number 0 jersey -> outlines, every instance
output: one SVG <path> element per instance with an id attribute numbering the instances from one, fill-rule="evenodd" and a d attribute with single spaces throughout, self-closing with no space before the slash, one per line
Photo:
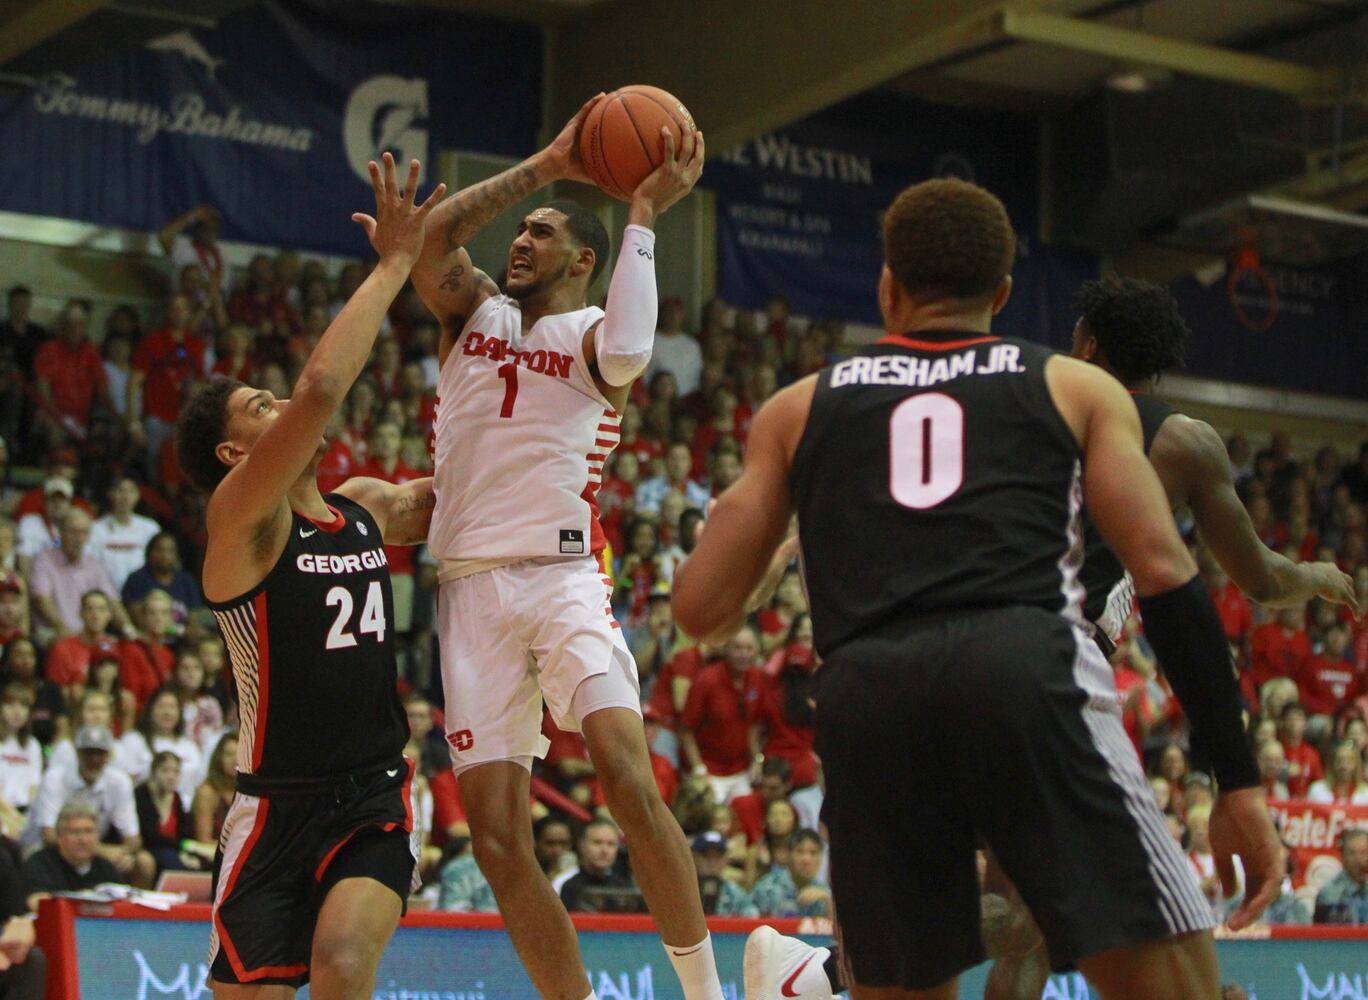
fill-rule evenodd
<path id="1" fill-rule="evenodd" d="M 465 324 L 440 372 L 434 455 L 436 503 L 427 545 L 445 567 L 454 560 L 498 560 L 587 555 L 600 551 L 606 543 L 598 519 L 597 496 L 604 464 L 619 439 L 619 417 L 597 387 L 584 357 L 583 336 L 604 314 L 596 307 L 542 317 L 524 334 L 518 302 L 498 294 L 484 301 Z"/>
<path id="2" fill-rule="evenodd" d="M 822 655 L 866 633 L 911 616 L 1015 605 L 1039 606 L 1081 622 L 1081 454 L 1075 438 L 1051 399 L 1043 376 L 1050 349 L 1025 341 L 969 333 L 920 331 L 912 336 L 889 336 L 819 374 L 805 429 L 794 456 L 790 484 L 797 512 L 816 647 Z"/>
<path id="3" fill-rule="evenodd" d="M 408 737 L 407 720 L 396 690 L 397 675 L 392 626 L 394 618 L 391 583 L 380 530 L 367 510 L 346 497 L 330 493 L 326 499 L 336 518 L 330 523 L 315 522 L 295 512 L 284 550 L 263 582 L 229 603 L 208 602 L 225 637 L 234 674 L 240 722 L 237 770 L 265 778 L 312 778 L 350 773 L 399 759 Z"/>

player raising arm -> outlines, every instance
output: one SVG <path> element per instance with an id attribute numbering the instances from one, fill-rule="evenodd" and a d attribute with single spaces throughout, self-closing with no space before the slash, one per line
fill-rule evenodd
<path id="1" fill-rule="evenodd" d="M 402 286 L 421 247 L 425 222 L 443 187 L 415 206 L 419 163 L 411 162 L 407 186 L 401 190 L 388 152 L 382 169 L 370 163 L 376 216 L 357 214 L 380 261 L 320 339 L 287 401 L 220 375 L 197 387 L 178 419 L 178 458 L 196 487 L 209 494 L 203 590 L 229 646 L 241 723 L 236 792 L 223 826 L 217 864 L 210 963 L 216 999 L 287 995 L 312 978 L 314 996 L 330 998 L 370 996 L 380 956 L 398 921 L 416 869 L 410 844 L 412 763 L 401 755 L 409 732 L 396 691 L 392 594 L 383 544 L 414 544 L 425 537 L 434 501 L 430 478 L 395 486 L 373 479 L 350 480 L 325 498 L 315 480 L 325 427 L 367 360 L 386 310 Z"/>

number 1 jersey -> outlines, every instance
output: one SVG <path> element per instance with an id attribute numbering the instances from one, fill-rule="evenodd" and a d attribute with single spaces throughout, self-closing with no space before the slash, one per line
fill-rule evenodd
<path id="1" fill-rule="evenodd" d="M 226 641 L 234 675 L 240 722 L 237 770 L 265 778 L 314 778 L 360 771 L 399 758 L 408 739 L 408 723 L 396 690 L 397 675 L 392 626 L 394 618 L 391 583 L 380 530 L 367 510 L 339 493 L 325 497 L 335 516 L 330 523 L 315 522 L 295 512 L 284 551 L 261 584 L 228 603 L 209 602 Z"/>
<path id="2" fill-rule="evenodd" d="M 588 556 L 606 545 L 598 517 L 597 497 L 604 463 L 619 440 L 619 417 L 597 387 L 582 349 L 585 333 L 604 316 L 596 306 L 540 318 L 524 333 L 520 307 L 514 299 L 495 294 L 480 305 L 466 323 L 441 369 L 434 446 L 436 503 L 428 540 L 430 552 L 443 562 L 570 556 Z"/>
<path id="3" fill-rule="evenodd" d="M 1080 448 L 1047 392 L 1043 369 L 1052 350 L 1026 341 L 970 333 L 921 331 L 909 336 L 889 336 L 819 374 L 808 419 L 793 460 L 790 483 L 798 518 L 816 647 L 824 656 L 848 641 L 910 617 L 1012 605 L 1039 606 L 1081 622 L 1082 497 Z"/>

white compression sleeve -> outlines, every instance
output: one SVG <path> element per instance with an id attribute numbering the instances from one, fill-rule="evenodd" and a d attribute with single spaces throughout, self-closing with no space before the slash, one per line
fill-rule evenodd
<path id="1" fill-rule="evenodd" d="M 596 357 L 600 374 L 607 383 L 614 386 L 627 386 L 645 370 L 650 360 L 656 326 L 658 305 L 654 266 L 654 231 L 636 225 L 627 225 L 609 288 L 604 319 L 596 335 Z"/>

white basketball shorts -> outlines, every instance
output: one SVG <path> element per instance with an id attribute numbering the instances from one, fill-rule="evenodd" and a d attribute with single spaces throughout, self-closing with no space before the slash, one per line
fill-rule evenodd
<path id="1" fill-rule="evenodd" d="M 583 717 L 602 708 L 623 707 L 640 713 L 640 687 L 635 664 L 610 609 L 611 584 L 594 558 L 525 560 L 440 584 L 437 612 L 448 743 L 455 772 L 490 761 L 515 760 L 529 767 L 532 758 L 543 756 L 548 745 L 541 732 L 543 698 L 559 728 L 576 733 Z"/>

